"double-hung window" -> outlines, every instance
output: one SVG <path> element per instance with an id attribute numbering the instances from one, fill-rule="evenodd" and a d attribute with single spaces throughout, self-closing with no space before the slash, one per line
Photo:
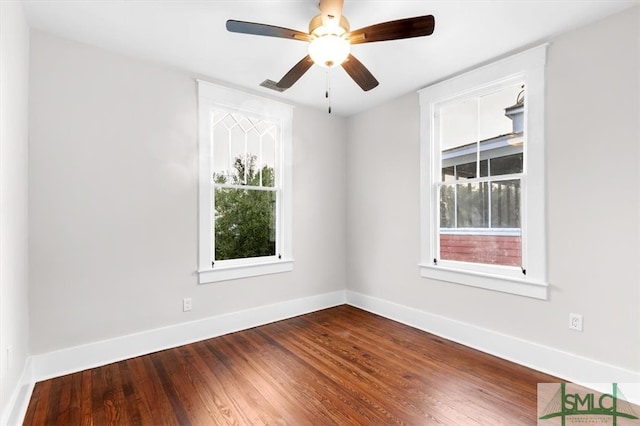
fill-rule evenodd
<path id="1" fill-rule="evenodd" d="M 421 111 L 421 275 L 430 278 L 544 299 L 547 295 L 545 258 L 544 161 L 544 68 L 547 46 L 541 46 L 426 88 L 420 91 Z"/>
<path id="2" fill-rule="evenodd" d="M 293 266 L 291 250 L 291 153 L 292 107 L 288 105 L 199 80 L 199 151 L 200 165 L 199 200 L 199 269 L 200 283 L 225 280 L 290 271 Z"/>

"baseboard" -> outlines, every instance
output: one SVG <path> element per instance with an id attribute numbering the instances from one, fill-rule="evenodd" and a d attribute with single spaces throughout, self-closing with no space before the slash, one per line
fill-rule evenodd
<path id="1" fill-rule="evenodd" d="M 28 407 L 28 404 L 32 394 L 35 382 L 32 375 L 32 361 L 30 357 L 28 357 L 25 362 L 21 376 L 16 387 L 12 393 L 6 408 L 0 417 L 0 426 L 10 426 L 22 424 Z"/>
<path id="2" fill-rule="evenodd" d="M 346 291 L 346 299 L 348 304 L 464 345 L 560 378 L 566 381 L 588 386 L 613 382 L 634 385 L 640 383 L 640 372 L 635 372 L 577 355 L 469 324 L 352 291 Z M 625 390 L 625 396 L 629 402 L 640 404 L 640 393 L 637 386 L 627 386 Z"/>
<path id="3" fill-rule="evenodd" d="M 129 335 L 37 355 L 31 356 L 33 376 L 35 382 L 72 373 L 155 352 L 262 325 L 345 303 L 345 291 L 329 293 L 262 306 L 256 308 L 225 314 L 196 321 L 189 322 Z"/>

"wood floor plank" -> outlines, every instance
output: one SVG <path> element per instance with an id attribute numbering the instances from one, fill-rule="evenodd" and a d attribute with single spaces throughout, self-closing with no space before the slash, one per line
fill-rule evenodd
<path id="1" fill-rule="evenodd" d="M 284 413 L 283 420 L 288 423 L 293 421 L 299 424 L 314 424 L 318 421 L 313 412 L 308 409 L 307 404 L 313 401 L 306 397 L 303 404 L 297 397 L 298 392 L 291 392 L 297 385 L 297 378 L 289 374 L 295 361 L 288 357 L 289 370 L 284 370 L 268 355 L 275 350 L 265 341 L 260 339 L 258 333 L 254 330 L 250 330 L 245 333 L 239 333 L 234 336 L 236 340 L 243 348 L 247 365 L 256 386 L 265 399 L 270 400 L 278 412 Z M 296 418 L 290 418 L 291 407 L 296 407 Z"/>
<path id="2" fill-rule="evenodd" d="M 324 372 L 336 385 L 340 389 L 356 401 L 358 406 L 362 405 L 367 408 L 366 412 L 372 416 L 366 420 L 374 423 L 385 424 L 398 423 L 398 419 L 386 409 L 385 399 L 386 395 L 370 381 L 359 371 L 347 363 L 342 362 L 341 358 L 330 351 L 328 345 L 318 346 L 312 337 L 294 333 L 279 337 L 296 350 L 300 357 L 310 365 Z M 311 328 L 307 333 L 312 333 Z"/>
<path id="3" fill-rule="evenodd" d="M 222 336 L 222 338 L 211 340 L 205 342 L 206 349 L 213 355 L 213 364 L 210 364 L 210 369 L 219 376 L 222 383 L 224 391 L 228 393 L 235 403 L 235 408 L 246 417 L 249 424 L 276 424 L 280 422 L 280 418 L 277 412 L 271 404 L 260 393 L 254 386 L 251 380 L 247 378 L 245 373 L 241 371 L 243 367 L 241 359 L 236 359 L 236 354 L 224 352 L 223 347 L 224 341 L 234 336 Z"/>
<path id="4" fill-rule="evenodd" d="M 473 371 L 476 377 L 484 359 L 490 358 L 495 363 L 496 358 L 483 354 L 468 350 L 458 354 L 461 345 L 457 345 L 432 336 L 428 346 L 422 349 L 420 342 L 428 342 L 424 339 L 416 339 L 416 333 L 421 334 L 418 330 L 402 327 L 392 332 L 394 347 L 386 347 L 382 345 L 369 345 L 367 350 L 376 351 L 387 351 L 381 355 L 385 360 L 385 369 L 389 370 L 394 361 L 396 353 L 412 358 L 407 361 L 420 363 L 420 354 L 427 356 L 431 361 L 427 364 L 432 366 L 428 376 L 423 375 L 419 378 L 430 391 L 431 396 L 437 395 L 438 383 L 451 382 L 446 378 L 454 374 L 463 374 L 467 371 Z M 497 407 L 493 404 L 487 405 L 482 403 L 488 387 L 491 388 L 492 384 L 483 380 L 479 381 L 481 388 L 473 384 L 478 380 L 463 380 L 458 385 L 454 393 L 465 395 L 476 395 L 465 403 L 475 405 L 475 411 L 480 413 L 484 412 L 484 416 L 495 416 Z M 535 399 L 535 381 L 533 386 L 528 389 Z M 369 326 L 369 331 L 376 334 L 379 328 Z M 433 351 L 433 343 L 441 346 L 438 351 Z M 439 395 L 438 400 L 446 400 L 446 395 Z M 350 341 L 358 340 L 356 336 L 351 335 Z M 437 380 L 425 382 L 426 378 L 434 378 Z M 366 336 L 363 341 L 371 340 L 372 336 Z M 451 413 L 457 413 L 454 407 L 450 408 Z M 472 357 L 466 358 L 468 352 L 472 353 Z M 342 326 L 339 324 L 333 324 L 333 328 Z M 358 322 L 344 322 L 349 325 Z M 398 378 L 403 376 L 396 372 Z M 406 365 L 406 360 L 400 360 Z M 535 410 L 535 400 L 532 404 Z M 504 390 L 505 385 L 499 389 Z M 457 421 L 461 420 L 456 415 Z M 468 418 L 467 423 L 472 422 Z M 366 355 L 361 356 L 366 359 Z M 533 411 L 531 415 L 536 415 Z"/>
<path id="5" fill-rule="evenodd" d="M 81 376 L 81 388 L 79 406 L 80 404 L 80 424 L 84 426 L 92 426 L 94 413 L 93 412 L 92 385 L 92 374 L 91 370 L 86 370 L 79 373 Z"/>
<path id="6" fill-rule="evenodd" d="M 257 421 L 257 417 L 253 419 L 243 408 L 240 392 L 234 393 L 235 387 L 228 388 L 225 383 L 231 383 L 233 379 L 225 380 L 225 375 L 222 371 L 225 367 L 220 364 L 215 356 L 206 346 L 205 342 L 200 342 L 189 346 L 194 353 L 194 359 L 197 359 L 202 368 L 203 374 L 206 374 L 206 383 L 212 394 L 215 401 L 216 406 L 226 420 L 226 424 L 253 424 Z"/>
<path id="7" fill-rule="evenodd" d="M 365 390 L 374 389 L 381 397 L 384 402 L 375 404 L 377 409 L 383 405 L 391 408 L 400 418 L 389 418 L 389 414 L 382 412 L 385 417 L 385 421 L 399 421 L 403 418 L 413 417 L 414 413 L 420 413 L 421 417 L 425 415 L 420 406 L 415 404 L 415 398 L 406 398 L 406 379 L 401 378 L 406 371 L 399 369 L 393 369 L 392 358 L 385 358 L 383 368 L 371 354 L 378 345 L 364 350 L 359 346 L 357 337 L 349 331 L 344 330 L 334 334 L 325 332 L 321 333 L 321 337 L 316 336 L 315 345 L 323 345 L 325 351 L 331 355 L 333 361 L 340 368 L 349 368 L 359 381 L 365 384 Z M 304 323 L 298 326 L 302 329 L 308 328 L 308 324 Z M 395 348 L 389 355 L 395 356 L 399 351 Z M 367 401 L 368 405 L 373 402 Z"/>
<path id="8" fill-rule="evenodd" d="M 337 333 L 345 337 L 342 343 L 336 343 L 341 346 L 333 348 L 334 356 L 342 356 L 345 363 L 353 368 L 352 375 L 358 376 L 358 381 L 364 383 L 365 387 L 363 394 L 369 393 L 373 390 L 380 395 L 384 402 L 374 401 L 364 401 L 386 417 L 382 420 L 385 424 L 402 422 L 414 425 L 419 418 L 420 423 L 425 417 L 429 417 L 423 406 L 424 399 L 416 398 L 415 393 L 412 398 L 407 398 L 408 393 L 406 387 L 408 383 L 404 377 L 405 373 L 404 369 L 389 373 L 391 366 L 389 362 L 390 357 L 385 357 L 380 366 L 372 364 L 373 359 L 368 352 L 383 348 L 387 355 L 396 355 L 402 352 L 395 345 L 385 348 L 378 340 L 377 345 L 369 347 L 366 352 L 359 354 L 360 348 L 354 344 L 354 336 L 349 333 Z M 440 421 L 435 417 L 431 416 L 432 423 L 440 422 L 444 424 L 461 423 L 456 410 L 450 410 L 449 416 L 444 416 Z M 431 386 L 430 395 L 439 395 L 438 382 L 433 382 Z M 385 380 L 385 376 L 395 376 L 399 379 L 394 388 L 393 381 Z M 380 411 L 382 406 L 393 410 L 394 416 L 384 410 Z M 328 339 L 326 345 L 336 345 Z M 427 404 L 427 408 L 433 410 L 433 405 Z M 354 368 L 359 365 L 367 368 Z M 309 324 L 302 324 L 303 329 Z M 333 334 L 326 334 L 331 339 Z M 431 399 L 426 400 L 428 404 Z M 382 380 L 375 377 L 379 376 Z M 406 367 L 406 361 L 403 362 Z"/>
<path id="9" fill-rule="evenodd" d="M 185 359 L 192 367 L 190 379 L 194 385 L 203 400 L 203 404 L 211 408 L 211 412 L 216 418 L 216 424 L 239 424 L 243 423 L 242 415 L 239 411 L 234 409 L 234 402 L 223 390 L 223 385 L 209 368 L 207 363 L 196 349 L 194 344 L 182 348 Z"/>
<path id="10" fill-rule="evenodd" d="M 284 356 L 283 360 L 287 364 L 282 368 L 286 368 L 289 373 L 289 381 L 296 383 L 296 388 L 299 392 L 301 404 L 308 406 L 310 400 L 315 402 L 319 410 L 315 413 L 317 418 L 327 419 L 327 424 L 358 424 L 354 419 L 353 414 L 358 412 L 359 406 L 357 399 L 345 392 L 345 388 L 337 381 L 331 371 L 324 370 L 308 362 L 301 353 L 289 349 L 275 340 L 268 337 L 266 332 L 277 325 L 271 325 L 262 329 L 258 332 L 280 350 Z M 366 417 L 367 413 L 361 412 L 355 417 L 360 418 Z"/>
<path id="11" fill-rule="evenodd" d="M 214 421 L 199 409 L 198 396 L 194 393 L 192 388 L 184 376 L 184 369 L 176 350 L 163 351 L 156 354 L 152 358 L 153 363 L 174 411 L 180 425 L 193 425 L 206 424 Z"/>
<path id="12" fill-rule="evenodd" d="M 61 377 L 61 381 L 62 385 L 60 391 L 60 396 L 58 408 L 58 415 L 56 420 L 56 424 L 60 425 L 75 424 L 79 424 L 79 398 L 78 393 L 80 390 L 81 382 L 81 376 L 77 373 Z"/>
<path id="13" fill-rule="evenodd" d="M 50 419 L 57 420 L 59 414 L 59 410 L 60 400 L 64 383 L 66 377 L 64 376 L 57 380 L 52 382 L 49 394 L 50 395 L 47 407 L 46 418 Z"/>
<path id="14" fill-rule="evenodd" d="M 44 389 L 47 384 L 50 386 L 51 381 L 43 381 L 35 384 L 31 397 L 27 412 L 24 419 L 24 424 L 43 424 L 40 422 L 44 421 L 44 415 L 42 419 L 38 418 L 38 414 L 40 411 L 40 407 L 42 404 L 46 404 L 48 395 L 44 393 Z"/>
<path id="15" fill-rule="evenodd" d="M 137 399 L 135 395 L 134 384 L 132 380 L 132 376 L 127 361 L 117 363 L 122 383 L 122 391 L 127 412 L 129 413 L 129 423 L 133 426 L 139 426 L 143 424 L 142 417 Z"/>
<path id="16" fill-rule="evenodd" d="M 264 362 L 266 367 L 280 384 L 280 391 L 293 399 L 298 405 L 306 408 L 305 415 L 311 424 L 333 424 L 338 423 L 347 424 L 349 419 L 345 415 L 346 405 L 338 398 L 330 396 L 329 388 L 319 374 L 300 361 L 297 356 L 281 347 L 277 342 L 265 335 L 262 331 L 254 330 L 248 336 L 253 340 L 254 344 L 263 349 L 260 353 L 260 357 Z"/>
<path id="17" fill-rule="evenodd" d="M 397 347 L 394 352 L 410 357 L 410 363 L 424 364 L 429 374 L 417 377 L 426 388 L 430 389 L 430 395 L 435 396 L 438 392 L 439 384 L 448 384 L 447 391 L 467 398 L 455 403 L 459 406 L 461 401 L 474 407 L 474 412 L 481 415 L 485 418 L 494 418 L 494 422 L 501 424 L 508 420 L 497 417 L 496 404 L 485 404 L 483 401 L 488 389 L 494 386 L 492 382 L 486 381 L 487 377 L 477 381 L 479 373 L 482 369 L 483 360 L 489 359 L 489 362 L 502 361 L 492 356 L 465 348 L 452 342 L 447 342 L 434 336 L 424 339 L 415 338 L 421 333 L 417 330 L 405 327 L 397 327 L 397 323 L 390 327 L 396 329 L 390 332 L 394 336 L 392 340 Z M 461 381 L 453 382 L 447 378 L 467 373 L 472 371 L 472 375 Z M 386 358 L 388 365 L 399 358 L 394 358 L 390 348 L 387 348 L 387 353 L 382 355 Z M 529 390 L 534 397 L 536 390 L 535 381 Z M 438 401 L 447 401 L 447 394 L 438 396 Z M 503 392 L 506 387 L 502 382 L 501 387 L 503 395 L 510 395 L 510 392 Z M 380 345 L 371 346 L 372 350 L 385 349 Z M 421 355 L 429 360 L 426 364 L 420 360 Z M 455 407 L 449 407 L 451 413 L 458 413 Z M 535 416 L 535 400 L 532 405 L 533 409 L 531 416 Z M 378 333 L 379 328 L 370 328 L 371 332 Z M 465 419 L 465 423 L 471 423 L 472 419 Z M 462 420 L 456 414 L 457 423 Z M 434 345 L 438 347 L 437 351 L 432 350 Z M 457 386 L 453 390 L 452 385 Z"/>
<path id="18" fill-rule="evenodd" d="M 233 370 L 236 380 L 243 384 L 243 390 L 250 390 L 254 396 L 252 397 L 257 405 L 261 407 L 262 414 L 270 416 L 265 421 L 270 424 L 272 423 L 281 424 L 292 424 L 295 419 L 290 415 L 291 410 L 285 399 L 278 394 L 277 390 L 270 386 L 252 362 L 253 353 L 243 344 L 242 333 L 237 333 L 226 339 L 219 339 L 217 348 L 227 360 L 232 360 Z M 304 419 L 302 413 L 296 413 L 300 422 L 304 423 Z M 237 350 L 243 355 L 238 358 L 234 356 Z"/>
<path id="19" fill-rule="evenodd" d="M 139 417 L 139 424 L 151 424 L 153 421 L 153 412 L 161 411 L 167 408 L 163 406 L 163 401 L 157 400 L 157 394 L 153 393 L 153 386 L 148 386 L 150 382 L 144 366 L 144 357 L 138 357 L 126 361 L 126 364 L 128 372 L 124 374 L 129 376 L 132 387 L 131 392 L 127 397 L 129 404 L 136 404 Z M 153 400 L 153 408 L 149 403 Z M 151 392 L 147 389 L 151 387 Z"/>
<path id="20" fill-rule="evenodd" d="M 536 424 L 537 383 L 562 381 L 555 378 L 347 305 L 343 305 L 286 320 L 48 380 L 36 384 L 24 421 L 24 425 L 143 425 L 264 425 L 268 424 L 309 425 L 416 425 L 527 425 Z"/>

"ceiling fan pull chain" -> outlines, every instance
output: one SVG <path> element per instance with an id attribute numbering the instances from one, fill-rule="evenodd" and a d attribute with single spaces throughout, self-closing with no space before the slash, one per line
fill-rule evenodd
<path id="1" fill-rule="evenodd" d="M 326 73 L 326 88 L 325 97 L 327 98 L 328 104 L 328 113 L 331 114 L 331 95 L 330 76 L 330 72 L 331 68 L 327 68 Z"/>

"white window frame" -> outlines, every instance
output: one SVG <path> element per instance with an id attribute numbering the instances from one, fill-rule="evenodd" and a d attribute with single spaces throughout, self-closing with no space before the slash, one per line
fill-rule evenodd
<path id="1" fill-rule="evenodd" d="M 546 260 L 545 185 L 544 121 L 546 44 L 498 61 L 425 88 L 419 91 L 421 114 L 421 250 L 419 269 L 422 277 L 540 299 L 548 299 Z M 526 87 L 525 117 L 524 170 L 522 181 L 522 206 L 521 210 L 522 246 L 522 268 L 454 261 L 438 260 L 438 252 L 439 200 L 437 185 L 440 179 L 440 150 L 435 115 L 438 104 L 484 92 L 489 88 L 503 87 L 523 82 Z"/>
<path id="2" fill-rule="evenodd" d="M 198 80 L 199 120 L 199 249 L 198 272 L 200 284 L 293 271 L 292 242 L 292 131 L 293 107 L 287 104 L 200 80 Z M 277 251 L 275 255 L 256 258 L 222 260 L 214 262 L 214 219 L 213 162 L 213 134 L 212 115 L 214 109 L 221 109 L 231 112 L 235 112 L 277 123 L 280 133 L 277 152 L 275 181 L 278 199 L 276 215 L 276 245 Z"/>

